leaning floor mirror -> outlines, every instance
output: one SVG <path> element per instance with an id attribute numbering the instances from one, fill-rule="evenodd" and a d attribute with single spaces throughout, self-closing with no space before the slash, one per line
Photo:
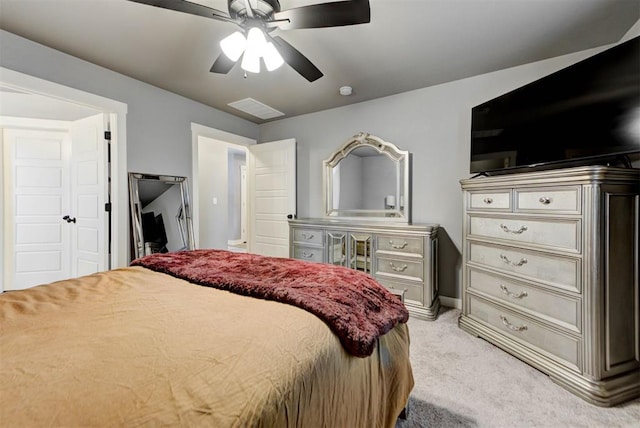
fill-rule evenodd
<path id="1" fill-rule="evenodd" d="M 132 248 L 133 254 L 136 258 L 155 253 L 163 253 L 191 249 L 195 248 L 194 241 L 190 202 L 186 177 L 137 173 L 129 173 L 129 181 L 131 216 Z"/>

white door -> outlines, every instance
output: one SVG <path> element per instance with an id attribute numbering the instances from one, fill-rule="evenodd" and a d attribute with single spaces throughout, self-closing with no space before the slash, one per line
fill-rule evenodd
<path id="1" fill-rule="evenodd" d="M 296 142 L 294 138 L 285 140 L 249 146 L 248 169 L 248 182 L 250 206 L 250 211 L 248 229 L 249 238 L 247 244 L 249 252 L 270 256 L 283 257 L 289 257 L 289 237 L 288 216 L 294 217 L 296 213 Z"/>
<path id="2" fill-rule="evenodd" d="M 4 243 L 5 266 L 3 278 L 3 290 L 21 289 L 108 269 L 108 217 L 105 212 L 108 190 L 107 186 L 106 145 L 104 141 L 105 115 L 99 115 L 68 123 L 69 131 L 61 131 L 26 129 L 5 129 L 3 135 L 5 195 L 4 235 L 6 239 Z"/>
<path id="3" fill-rule="evenodd" d="M 71 208 L 69 214 L 74 221 L 72 231 L 72 246 L 71 271 L 74 276 L 81 276 L 108 269 L 108 217 L 105 211 L 105 204 L 108 200 L 108 184 L 106 176 L 106 166 L 107 146 L 104 139 L 104 132 L 107 127 L 105 115 L 99 114 L 73 122 L 70 129 L 72 145 L 71 180 Z"/>
<path id="4" fill-rule="evenodd" d="M 5 129 L 3 133 L 4 167 L 6 192 L 5 207 L 5 261 L 4 290 L 16 290 L 71 277 L 70 256 L 70 249 L 72 225 L 66 223 L 62 218 L 69 210 L 70 160 L 71 142 L 67 132 L 14 129 Z"/>

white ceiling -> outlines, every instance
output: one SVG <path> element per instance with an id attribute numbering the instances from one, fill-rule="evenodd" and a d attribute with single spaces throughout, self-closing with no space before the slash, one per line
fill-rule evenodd
<path id="1" fill-rule="evenodd" d="M 245 79 L 238 64 L 227 76 L 208 72 L 219 51 L 218 41 L 237 29 L 232 24 L 122 0 L 0 0 L 0 28 L 137 79 L 258 123 L 266 122 L 228 107 L 228 103 L 250 97 L 284 113 L 288 117 L 359 102 L 425 87 L 616 42 L 640 19 L 640 0 L 371 0 L 371 23 L 346 27 L 281 31 L 274 31 L 308 57 L 325 75 L 311 84 L 286 65 L 271 73 L 251 74 Z M 325 2 L 321 0 L 279 0 L 283 9 Z M 226 0 L 193 0 L 198 3 L 226 11 Z M 339 95 L 339 86 L 353 86 L 353 95 L 346 97 Z"/>

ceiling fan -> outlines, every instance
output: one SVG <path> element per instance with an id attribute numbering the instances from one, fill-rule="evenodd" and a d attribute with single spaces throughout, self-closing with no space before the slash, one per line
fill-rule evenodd
<path id="1" fill-rule="evenodd" d="M 242 56 L 242 68 L 247 71 L 260 72 L 260 58 L 262 58 L 268 70 L 273 70 L 285 62 L 311 83 L 324 75 L 310 60 L 279 36 L 271 36 L 270 32 L 278 28 L 282 30 L 356 25 L 370 22 L 370 11 L 369 0 L 346 0 L 310 5 L 281 11 L 279 0 L 227 0 L 228 13 L 192 2 L 180 0 L 128 0 L 135 2 L 205 17 L 235 24 L 241 29 L 221 41 L 222 52 L 215 61 L 210 71 L 216 73 L 227 74 Z"/>

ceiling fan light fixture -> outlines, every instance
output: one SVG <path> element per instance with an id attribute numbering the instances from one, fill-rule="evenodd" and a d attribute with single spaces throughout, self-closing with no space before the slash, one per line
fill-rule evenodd
<path id="1" fill-rule="evenodd" d="M 256 73 L 260 73 L 260 58 L 262 57 L 266 42 L 263 32 L 258 27 L 252 27 L 249 31 L 247 37 L 247 42 L 246 47 L 241 65 L 242 69 L 249 72 Z"/>
<path id="2" fill-rule="evenodd" d="M 280 67 L 285 62 L 275 47 L 272 42 L 268 42 L 265 46 L 263 52 L 263 57 L 266 67 L 268 71 L 272 71 Z"/>
<path id="3" fill-rule="evenodd" d="M 232 61 L 237 61 L 245 50 L 247 45 L 247 41 L 242 33 L 237 31 L 220 41 L 220 45 L 225 55 Z"/>

